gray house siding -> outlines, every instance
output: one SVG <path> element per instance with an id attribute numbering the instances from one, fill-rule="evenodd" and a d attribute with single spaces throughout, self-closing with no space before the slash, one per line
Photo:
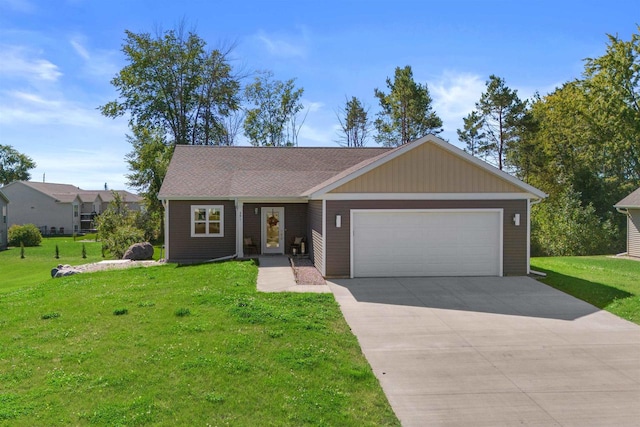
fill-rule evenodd
<path id="1" fill-rule="evenodd" d="M 627 220 L 628 224 L 627 231 L 627 252 L 629 256 L 640 257 L 640 209 L 628 209 L 629 214 Z"/>
<path id="2" fill-rule="evenodd" d="M 215 200 L 199 201 L 169 201 L 169 208 L 169 261 L 190 261 L 207 260 L 231 256 L 236 253 L 236 211 L 234 201 L 226 200 Z M 224 205 L 224 237 L 191 237 L 191 209 L 192 205 Z"/>
<path id="3" fill-rule="evenodd" d="M 316 268 L 322 272 L 324 267 L 322 256 L 323 239 L 322 218 L 322 200 L 311 200 L 308 205 L 308 226 L 309 230 L 308 234 L 310 239 L 309 246 L 310 256 Z"/>
<path id="4" fill-rule="evenodd" d="M 285 253 L 290 253 L 291 249 L 291 245 L 296 237 L 305 237 L 308 243 L 309 239 L 307 232 L 307 203 L 245 203 L 243 206 L 243 237 L 251 237 L 252 241 L 257 247 L 259 252 L 262 246 L 261 235 L 261 229 L 262 223 L 261 208 L 266 207 L 284 207 L 285 211 L 284 216 L 285 238 Z M 258 213 L 256 215 L 256 208 Z"/>
<path id="5" fill-rule="evenodd" d="M 7 248 L 8 240 L 8 204 L 6 199 L 4 195 L 0 192 L 0 250 L 3 250 Z"/>
<path id="6" fill-rule="evenodd" d="M 326 230 L 326 277 L 348 277 L 350 273 L 350 209 L 463 209 L 486 208 L 503 208 L 503 275 L 527 275 L 527 200 L 376 200 L 361 200 L 359 201 L 326 201 L 326 215 L 327 219 Z M 342 218 L 342 228 L 335 228 L 335 221 L 330 220 L 339 214 Z M 520 226 L 515 226 L 513 219 L 515 213 L 520 213 L 521 221 Z"/>

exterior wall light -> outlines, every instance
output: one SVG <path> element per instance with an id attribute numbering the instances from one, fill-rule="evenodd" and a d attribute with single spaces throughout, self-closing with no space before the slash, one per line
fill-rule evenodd
<path id="1" fill-rule="evenodd" d="M 341 215 L 339 214 L 337 215 L 336 216 L 336 228 L 341 228 Z"/>
<path id="2" fill-rule="evenodd" d="M 520 224 L 520 214 L 516 213 L 513 218 L 513 219 L 515 226 L 519 226 Z"/>

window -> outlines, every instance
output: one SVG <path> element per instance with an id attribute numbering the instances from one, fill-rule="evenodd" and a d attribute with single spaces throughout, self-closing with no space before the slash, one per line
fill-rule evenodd
<path id="1" fill-rule="evenodd" d="M 74 204 L 73 207 L 73 214 L 76 219 L 78 217 L 79 207 L 77 204 Z"/>
<path id="2" fill-rule="evenodd" d="M 211 206 L 197 205 L 195 206 L 191 206 L 192 217 L 191 218 L 191 237 L 224 237 L 224 207 L 221 205 L 213 205 Z"/>

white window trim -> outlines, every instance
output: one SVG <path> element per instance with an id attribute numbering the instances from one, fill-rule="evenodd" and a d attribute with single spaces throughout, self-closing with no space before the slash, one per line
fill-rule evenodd
<path id="1" fill-rule="evenodd" d="M 190 217 L 191 237 L 224 237 L 224 205 L 191 205 L 190 210 Z M 208 213 L 208 209 L 220 209 L 220 233 L 210 234 L 209 231 L 209 223 L 208 214 L 206 215 L 205 224 L 205 234 L 195 234 L 195 209 L 206 209 Z"/>

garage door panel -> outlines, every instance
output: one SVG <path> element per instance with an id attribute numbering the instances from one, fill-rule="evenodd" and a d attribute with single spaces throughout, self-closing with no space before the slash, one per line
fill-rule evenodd
<path id="1" fill-rule="evenodd" d="M 356 277 L 404 276 L 501 275 L 501 215 L 499 211 L 475 211 L 354 212 L 353 221 L 353 272 Z"/>

